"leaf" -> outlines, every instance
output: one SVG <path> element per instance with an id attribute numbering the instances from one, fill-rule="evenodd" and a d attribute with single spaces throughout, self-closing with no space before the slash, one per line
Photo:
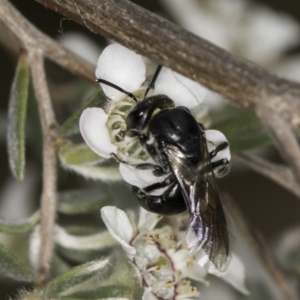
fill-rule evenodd
<path id="1" fill-rule="evenodd" d="M 111 203 L 110 199 L 99 189 L 86 189 L 84 190 L 75 190 L 67 191 L 59 193 L 58 198 L 58 211 L 62 213 L 69 214 L 84 214 L 93 212 Z"/>
<path id="2" fill-rule="evenodd" d="M 66 142 L 65 144 L 60 147 L 59 152 L 60 157 L 62 157 L 64 164 L 69 165 L 75 165 L 90 164 L 103 163 L 108 160 L 99 156 L 93 151 L 84 143 L 80 144 L 74 144 L 70 142 Z"/>
<path id="3" fill-rule="evenodd" d="M 59 226 L 55 226 L 55 242 L 61 246 L 65 248 L 73 249 L 78 250 L 99 250 L 105 247 L 109 247 L 116 244 L 115 240 L 111 236 L 107 231 L 100 233 L 88 235 L 80 236 L 72 235 L 65 230 Z"/>
<path id="4" fill-rule="evenodd" d="M 118 181 L 122 180 L 118 167 L 118 163 L 111 159 L 106 159 L 102 158 L 96 154 L 85 144 L 80 144 L 78 145 L 70 143 L 69 141 L 60 147 L 58 154 L 62 165 L 66 169 L 71 170 L 87 178 L 88 178 L 106 181 Z"/>
<path id="5" fill-rule="evenodd" d="M 32 274 L 28 268 L 22 263 L 19 260 L 15 255 L 7 249 L 4 245 L 0 244 L 0 272 L 1 276 L 24 282 L 32 282 L 33 277 Z"/>
<path id="6" fill-rule="evenodd" d="M 89 96 L 89 97 L 79 109 L 75 111 L 75 113 L 67 119 L 61 127 L 60 130 L 60 134 L 62 135 L 66 135 L 71 131 L 75 124 L 77 124 L 80 117 L 84 109 L 85 109 L 89 107 L 95 107 L 93 106 L 103 107 L 106 101 L 106 99 L 105 95 L 102 90 L 99 87 L 93 94 Z"/>
<path id="7" fill-rule="evenodd" d="M 25 128 L 27 105 L 28 92 L 29 78 L 29 69 L 27 63 L 26 54 L 20 54 L 19 60 L 15 75 L 12 84 L 10 93 L 8 115 L 7 142 L 9 160 L 9 164 L 11 171 L 13 175 L 18 181 L 22 181 L 24 177 L 25 161 Z"/>
<path id="8" fill-rule="evenodd" d="M 67 231 L 63 228 L 57 226 L 55 232 L 55 237 L 56 249 L 60 256 L 65 257 L 68 261 L 72 261 L 78 263 L 83 263 L 99 258 L 99 255 L 106 255 L 111 249 L 111 247 L 116 245 L 116 242 L 107 231 L 99 233 L 99 228 L 95 229 L 95 228 L 81 226 L 79 227 L 68 227 Z"/>
<path id="9" fill-rule="evenodd" d="M 243 151 L 268 145 L 272 143 L 272 141 L 268 135 L 267 132 L 255 115 L 248 112 L 244 112 L 239 114 L 239 115 L 213 125 L 213 129 L 219 130 L 225 135 L 229 142 L 231 151 L 237 152 L 238 151 Z"/>
<path id="10" fill-rule="evenodd" d="M 111 259 L 112 269 L 113 271 L 111 275 L 107 280 L 103 280 L 102 285 L 106 287 L 111 286 L 124 286 L 129 287 L 123 295 L 124 298 L 135 299 L 142 299 L 142 297 L 144 290 L 141 285 L 142 280 L 141 275 L 137 268 L 129 261 L 127 257 L 122 250 L 116 251 Z"/>
<path id="11" fill-rule="evenodd" d="M 87 288 L 83 291 L 78 291 L 67 296 L 60 298 L 65 300 L 78 299 L 136 299 L 142 299 L 142 297 L 144 290 L 141 285 L 141 278 L 136 268 L 128 259 L 122 251 L 116 251 L 114 255 L 110 261 L 111 267 L 110 272 L 112 272 L 110 275 L 106 273 L 104 278 L 101 280 L 101 274 L 99 277 L 99 282 L 100 286 L 95 289 L 89 289 Z"/>
<path id="12" fill-rule="evenodd" d="M 59 295 L 71 288 L 75 287 L 75 286 L 84 282 L 99 273 L 104 271 L 108 267 L 109 263 L 109 259 L 99 260 L 90 262 L 86 264 L 76 267 L 67 272 L 51 281 L 48 285 L 47 289 L 47 293 L 51 296 Z"/>
<path id="13" fill-rule="evenodd" d="M 38 211 L 33 214 L 33 215 L 26 219 L 8 220 L 0 219 L 0 232 L 3 232 L 11 234 L 16 234 L 28 232 L 30 230 L 37 224 L 40 219 L 40 215 L 39 211 Z"/>
<path id="14" fill-rule="evenodd" d="M 84 299 L 103 300 L 108 299 L 106 300 L 120 299 L 118 300 L 133 299 L 143 299 L 141 298 L 133 298 L 132 295 L 132 291 L 131 287 L 123 285 L 111 285 L 109 286 L 101 287 L 95 290 L 91 290 L 79 292 L 75 293 L 70 296 L 61 297 L 60 299 L 69 300 L 73 300 L 77 299 L 79 300 Z"/>

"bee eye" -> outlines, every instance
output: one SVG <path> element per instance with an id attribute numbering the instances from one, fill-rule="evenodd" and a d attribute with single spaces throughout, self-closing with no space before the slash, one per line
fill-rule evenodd
<path id="1" fill-rule="evenodd" d="M 126 121 L 127 129 L 133 129 L 142 128 L 145 122 L 145 113 L 144 109 L 140 108 L 135 108 L 137 109 L 133 109 L 128 115 Z"/>

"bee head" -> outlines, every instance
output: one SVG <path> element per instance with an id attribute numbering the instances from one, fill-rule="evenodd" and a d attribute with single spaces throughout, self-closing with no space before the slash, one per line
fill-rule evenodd
<path id="1" fill-rule="evenodd" d="M 147 125 L 148 121 L 151 116 L 152 115 L 149 115 L 150 112 L 145 101 L 141 101 L 130 111 L 126 119 L 126 126 L 127 130 L 137 130 L 139 131 L 144 129 Z"/>

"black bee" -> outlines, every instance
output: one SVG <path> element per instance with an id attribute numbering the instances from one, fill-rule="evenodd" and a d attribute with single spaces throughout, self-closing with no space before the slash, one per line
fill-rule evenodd
<path id="1" fill-rule="evenodd" d="M 165 95 L 147 96 L 149 90 L 153 88 L 162 66 L 159 65 L 144 95 L 144 99 L 138 102 L 129 112 L 126 119 L 126 136 L 137 137 L 143 148 L 147 151 L 155 163 L 143 163 L 131 165 L 138 169 L 147 170 L 153 170 L 153 175 L 157 177 L 157 182 L 146 187 L 142 188 L 135 186 L 131 186 L 131 190 L 138 200 L 141 206 L 147 210 L 156 213 L 166 215 L 177 214 L 188 210 L 191 216 L 186 239 L 187 246 L 205 266 L 210 260 L 219 271 L 225 271 L 229 261 L 229 233 L 227 227 L 227 223 L 217 186 L 215 182 L 215 177 L 222 177 L 228 172 L 230 155 L 224 154 L 229 152 L 227 140 L 224 138 L 210 145 L 210 141 L 206 139 L 205 131 L 202 125 L 195 120 L 188 108 L 182 106 L 176 107 L 173 101 Z M 98 81 L 118 89 L 133 99 L 137 100 L 134 95 L 104 80 L 98 79 Z M 129 164 L 117 155 L 112 154 L 119 162 Z M 158 190 L 162 190 L 161 194 L 153 193 Z M 212 150 L 208 151 L 208 143 Z M 202 249 L 205 253 L 204 257 Z"/>

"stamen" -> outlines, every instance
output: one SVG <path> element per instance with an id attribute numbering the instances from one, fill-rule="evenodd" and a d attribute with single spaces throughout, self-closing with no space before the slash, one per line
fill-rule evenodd
<path id="1" fill-rule="evenodd" d="M 168 287 L 170 287 L 174 286 L 175 282 L 169 279 L 165 281 L 165 285 Z"/>
<path id="2" fill-rule="evenodd" d="M 170 243 L 170 248 L 172 249 L 176 249 L 177 247 L 176 243 L 172 243 L 171 245 Z"/>
<path id="3" fill-rule="evenodd" d="M 169 240 L 174 240 L 174 235 L 172 234 L 171 233 L 168 237 Z"/>
<path id="4" fill-rule="evenodd" d="M 125 122 L 121 124 L 120 127 L 121 131 L 126 131 L 127 127 Z"/>
<path id="5" fill-rule="evenodd" d="M 186 264 L 187 267 L 192 267 L 193 266 L 193 262 L 191 261 L 187 261 Z"/>
<path id="6" fill-rule="evenodd" d="M 181 247 L 182 249 L 187 250 L 188 248 L 186 244 L 187 243 L 182 243 Z"/>
<path id="7" fill-rule="evenodd" d="M 152 271 L 159 272 L 161 270 L 161 266 L 153 266 L 147 269 L 146 270 L 147 274 L 148 273 L 154 272 Z"/>

